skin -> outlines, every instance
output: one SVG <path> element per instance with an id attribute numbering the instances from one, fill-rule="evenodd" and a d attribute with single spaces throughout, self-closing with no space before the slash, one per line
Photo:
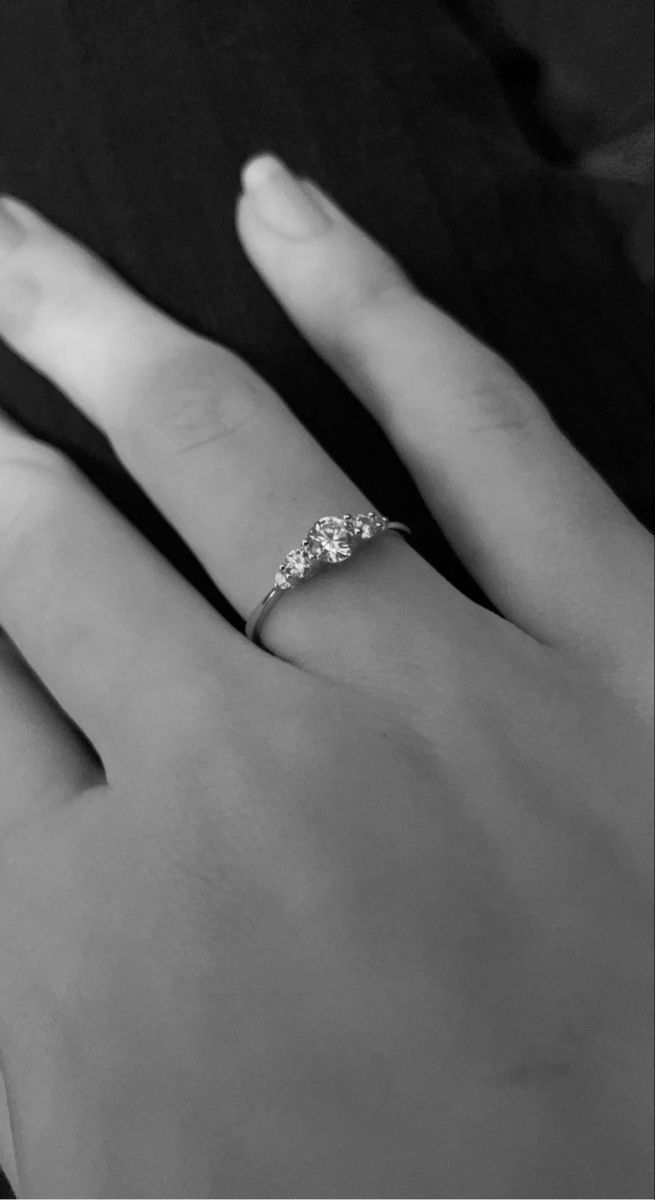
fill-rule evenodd
<path id="1" fill-rule="evenodd" d="M 398 533 L 380 537 L 347 562 L 288 593 L 265 621 L 262 650 L 229 625 L 59 452 L 0 419 L 0 742 L 0 1066 L 0 1156 L 20 1196 L 645 1196 L 650 1194 L 650 1090 L 653 540 L 552 421 L 544 405 L 512 368 L 424 297 L 389 254 L 327 197 L 328 228 L 309 239 L 281 237 L 270 225 L 273 180 L 237 202 L 236 223 L 244 253 L 302 334 L 381 424 L 460 559 L 503 615 L 494 615 L 456 590 Z M 184 327 L 136 294 L 88 249 L 31 208 L 12 206 L 25 231 L 0 253 L 0 334 L 13 351 L 56 384 L 108 437 L 122 462 L 184 538 L 244 620 L 268 589 L 278 563 L 318 516 L 375 509 L 259 375 L 237 356 Z"/>

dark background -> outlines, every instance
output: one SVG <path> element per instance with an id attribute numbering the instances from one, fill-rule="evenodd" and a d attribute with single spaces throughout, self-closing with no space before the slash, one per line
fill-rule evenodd
<path id="1" fill-rule="evenodd" d="M 559 424 L 643 523 L 652 529 L 652 221 L 647 217 L 652 184 L 652 21 L 650 0 L 499 0 L 499 4 L 461 0 L 330 0 L 329 5 L 290 0 L 0 0 L 0 190 L 22 197 L 101 254 L 157 305 L 239 353 L 270 382 L 380 509 L 410 523 L 419 551 L 471 597 L 483 600 L 425 511 L 407 475 L 373 424 L 297 333 L 245 259 L 233 227 L 240 165 L 253 153 L 272 149 L 326 188 L 401 260 L 420 288 L 508 358 L 540 394 Z M 0 344 L 0 403 L 30 431 L 61 446 L 227 616 L 238 622 L 185 547 L 118 465 L 105 439 L 50 385 Z"/>

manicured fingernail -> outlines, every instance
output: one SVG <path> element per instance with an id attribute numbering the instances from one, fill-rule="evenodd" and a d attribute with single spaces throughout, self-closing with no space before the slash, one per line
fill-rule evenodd
<path id="1" fill-rule="evenodd" d="M 299 182 L 278 158 L 272 155 L 263 155 L 248 162 L 242 171 L 242 184 L 248 196 L 256 206 L 259 215 L 278 233 L 291 238 L 307 238 L 323 232 L 332 224 L 331 220 L 303 188 Z"/>
<path id="2" fill-rule="evenodd" d="M 25 238 L 25 230 L 10 210 L 8 205 L 5 201 L 6 197 L 0 197 L 0 255 L 4 252 L 12 249 L 19 244 Z"/>

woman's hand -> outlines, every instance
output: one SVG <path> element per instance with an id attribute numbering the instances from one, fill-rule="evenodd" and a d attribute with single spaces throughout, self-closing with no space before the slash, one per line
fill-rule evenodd
<path id="1" fill-rule="evenodd" d="M 304 239 L 274 233 L 250 196 L 239 198 L 236 221 L 245 252 L 304 336 L 380 422 L 460 558 L 505 618 L 472 603 L 397 534 L 378 538 L 347 562 L 288 592 L 266 620 L 261 650 L 225 621 L 62 455 L 3 420 L 0 432 L 0 620 L 7 633 L 0 667 L 0 1058 L 7 1094 L 0 1148 L 15 1187 L 24 1196 L 645 1196 L 649 1190 L 650 836 L 652 801 L 653 540 L 555 425 L 540 401 L 504 362 L 421 295 L 390 256 L 326 198 L 327 226 Z M 31 209 L 12 205 L 23 235 L 3 234 L 0 268 L 0 333 L 14 351 L 59 387 L 106 435 L 125 466 L 186 541 L 244 619 L 273 583 L 276 566 L 318 517 L 375 508 L 248 364 L 153 308 L 86 249 Z M 271 219 L 275 176 L 257 192 Z"/>

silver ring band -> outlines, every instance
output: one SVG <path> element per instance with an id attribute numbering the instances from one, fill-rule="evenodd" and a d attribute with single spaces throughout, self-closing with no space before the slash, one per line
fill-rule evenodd
<path id="1" fill-rule="evenodd" d="M 395 531 L 411 535 L 411 529 L 403 523 L 391 521 L 375 512 L 360 514 L 345 514 L 341 517 L 326 516 L 320 519 L 313 525 L 299 547 L 289 552 L 275 575 L 275 585 L 258 604 L 248 619 L 245 629 L 246 636 L 255 644 L 260 644 L 259 637 L 264 619 L 285 591 L 296 586 L 307 578 L 312 577 L 328 566 L 337 565 L 351 557 L 361 544 L 385 533 Z"/>

